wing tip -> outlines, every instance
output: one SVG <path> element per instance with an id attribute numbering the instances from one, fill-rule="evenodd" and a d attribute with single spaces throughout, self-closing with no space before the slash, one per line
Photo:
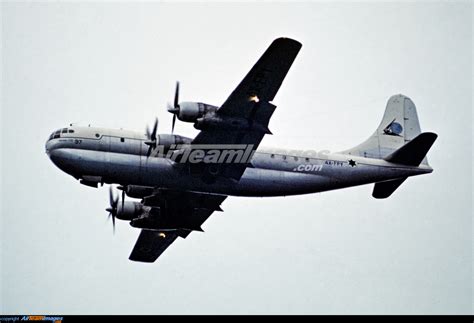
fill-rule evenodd
<path id="1" fill-rule="evenodd" d="M 153 263 L 157 260 L 155 259 L 151 259 L 137 258 L 130 256 L 129 259 L 130 261 L 144 263 Z"/>
<path id="2" fill-rule="evenodd" d="M 302 46 L 302 43 L 294 39 L 286 37 L 278 37 L 280 38 L 276 38 L 273 42 L 273 44 L 279 44 L 287 46 L 291 46 L 294 47 L 299 50 Z"/>

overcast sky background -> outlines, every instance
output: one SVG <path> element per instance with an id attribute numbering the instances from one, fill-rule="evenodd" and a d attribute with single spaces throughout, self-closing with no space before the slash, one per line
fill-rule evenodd
<path id="1" fill-rule="evenodd" d="M 0 312 L 4 314 L 27 313 L 94 314 L 295 313 L 472 314 L 472 3 L 459 3 L 299 3 L 235 4 L 83 3 L 67 4 L 2 2 L 2 80 L 1 121 L 2 126 Z M 194 233 L 175 242 L 155 264 L 132 263 L 127 259 L 140 231 L 119 220 L 115 236 L 107 219 L 107 187 L 96 189 L 83 186 L 53 165 L 44 152 L 44 144 L 52 130 L 74 123 L 141 130 L 157 116 L 160 120 L 159 132 L 170 132 L 171 116 L 164 108 L 172 98 L 176 79 L 181 81 L 181 100 L 195 100 L 220 106 L 272 41 L 279 36 L 293 37 L 304 45 L 274 101 L 278 107 L 269 125 L 274 135 L 264 137 L 263 146 L 342 150 L 362 142 L 377 128 L 389 96 L 400 92 L 412 98 L 417 107 L 422 129 L 440 134 L 428 156 L 435 173 L 409 179 L 386 201 L 371 198 L 373 185 L 304 196 L 266 199 L 229 197 L 223 204 L 225 212 L 213 215 L 203 226 L 205 233 Z M 198 133 L 191 124 L 178 123 L 175 132 L 192 137 Z"/>

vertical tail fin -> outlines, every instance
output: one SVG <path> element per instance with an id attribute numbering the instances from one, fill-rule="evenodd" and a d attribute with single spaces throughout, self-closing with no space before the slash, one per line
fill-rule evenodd
<path id="1" fill-rule="evenodd" d="M 385 112 L 381 122 L 377 130 L 373 133 L 371 137 L 361 144 L 355 147 L 342 152 L 342 153 L 364 157 L 381 159 L 386 157 L 419 135 L 421 131 L 415 105 L 411 99 L 401 94 L 392 96 L 388 101 Z M 421 162 L 427 164 L 426 158 Z"/>

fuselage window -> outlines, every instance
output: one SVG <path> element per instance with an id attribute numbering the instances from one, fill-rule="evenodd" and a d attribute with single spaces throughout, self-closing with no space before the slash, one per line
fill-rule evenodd
<path id="1" fill-rule="evenodd" d="M 68 132 L 70 133 L 74 133 L 74 130 L 73 129 L 69 129 Z"/>
<path id="2" fill-rule="evenodd" d="M 97 133 L 94 135 L 98 138 L 101 136 L 99 135 L 101 134 Z"/>
<path id="3" fill-rule="evenodd" d="M 274 158 L 275 156 L 275 154 L 271 154 L 271 158 Z"/>
<path id="4" fill-rule="evenodd" d="M 123 142 L 126 140 L 123 138 L 121 138 L 120 141 Z"/>
<path id="5" fill-rule="evenodd" d="M 288 156 L 284 155 L 282 156 L 283 160 L 286 160 L 288 158 L 286 157 Z"/>
<path id="6" fill-rule="evenodd" d="M 68 129 L 67 128 L 63 128 L 61 131 L 61 133 L 67 133 Z"/>
<path id="7" fill-rule="evenodd" d="M 298 161 L 298 157 L 295 156 L 294 159 L 296 161 Z"/>
<path id="8" fill-rule="evenodd" d="M 309 158 L 305 158 L 305 161 L 308 162 L 311 160 Z"/>

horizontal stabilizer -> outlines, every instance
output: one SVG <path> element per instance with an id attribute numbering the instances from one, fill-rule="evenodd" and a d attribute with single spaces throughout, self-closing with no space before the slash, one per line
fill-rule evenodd
<path id="1" fill-rule="evenodd" d="M 404 178 L 376 183 L 375 182 L 374 189 L 372 195 L 374 198 L 381 199 L 387 198 L 408 178 L 406 177 Z"/>
<path id="2" fill-rule="evenodd" d="M 410 166 L 419 166 L 425 157 L 428 151 L 431 147 L 437 137 L 436 133 L 426 132 L 420 134 L 416 137 L 397 150 L 392 153 L 388 156 L 383 159 L 389 162 Z"/>

